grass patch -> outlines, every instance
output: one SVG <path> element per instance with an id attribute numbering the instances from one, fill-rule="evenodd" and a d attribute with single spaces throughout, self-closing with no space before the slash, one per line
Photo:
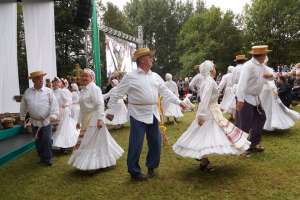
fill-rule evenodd
<path id="1" fill-rule="evenodd" d="M 161 163 L 158 171 L 159 176 L 146 182 L 140 183 L 132 182 L 127 172 L 126 159 L 126 154 L 119 160 L 115 168 L 107 169 L 93 175 L 86 174 L 76 170 L 67 165 L 69 155 L 56 155 L 53 167 L 44 167 L 37 164 L 37 152 L 33 151 L 18 159 L 7 164 L 0 169 L 0 200 L 26 199 L 39 200 L 51 200 L 120 199 L 124 200 L 135 199 L 153 200 L 160 199 L 181 199 L 188 200 L 192 199 L 203 200 L 207 199 L 222 200 L 257 200 L 261 199 L 284 200 L 293 200 L 300 199 L 300 144 L 300 123 L 298 122 L 292 129 L 285 131 L 278 131 L 274 133 L 264 133 L 262 144 L 266 147 L 266 152 L 249 158 L 217 156 L 210 159 L 216 167 L 216 171 L 209 174 L 201 173 L 198 168 L 198 162 L 192 159 L 182 158 L 174 154 L 170 146 L 164 146 L 162 150 Z M 178 125 L 167 125 L 171 145 L 175 143 L 176 139 L 185 131 L 194 118 L 194 113 L 187 113 Z M 129 127 L 125 127 L 121 130 L 112 130 L 111 134 L 123 148 L 127 151 Z M 144 170 L 145 157 L 147 150 L 147 146 L 144 142 L 144 148 L 140 163 Z"/>

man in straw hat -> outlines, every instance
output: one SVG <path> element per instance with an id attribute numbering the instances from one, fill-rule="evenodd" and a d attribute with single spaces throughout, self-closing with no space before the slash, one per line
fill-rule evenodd
<path id="1" fill-rule="evenodd" d="M 30 74 L 29 79 L 31 79 L 33 83 L 33 87 L 26 90 L 22 99 L 20 110 L 21 121 L 25 119 L 26 113 L 29 113 L 31 119 L 33 131 L 35 135 L 35 140 L 37 152 L 40 159 L 40 163 L 48 166 L 52 166 L 52 131 L 51 122 L 56 120 L 58 116 L 59 112 L 59 108 L 56 100 L 53 94 L 53 92 L 50 88 L 44 87 L 43 77 L 47 74 L 42 71 L 35 71 Z"/>
<path id="2" fill-rule="evenodd" d="M 242 68 L 241 74 L 237 88 L 237 103 L 236 108 L 237 112 L 236 121 L 236 126 L 237 126 L 244 131 L 250 133 L 250 137 L 251 145 L 247 153 L 260 152 L 264 151 L 263 147 L 259 145 L 261 140 L 262 129 L 264 125 L 266 118 L 265 113 L 261 106 L 259 95 L 261 93 L 263 86 L 266 81 L 274 78 L 272 73 L 270 73 L 264 63 L 266 59 L 268 51 L 270 52 L 267 45 L 262 45 L 258 46 L 253 46 L 250 52 L 253 58 L 246 62 Z"/>
<path id="3" fill-rule="evenodd" d="M 237 55 L 234 61 L 236 64 L 236 66 L 232 72 L 233 76 L 232 74 L 232 79 L 234 86 L 235 87 L 236 87 L 239 81 L 241 70 L 243 65 L 247 60 L 246 56 L 244 54 L 241 54 Z"/>
<path id="4" fill-rule="evenodd" d="M 163 79 L 156 73 L 151 71 L 154 52 L 147 48 L 140 48 L 133 54 L 133 60 L 136 61 L 138 68 L 134 71 L 125 75 L 121 82 L 119 84 L 114 92 L 112 92 L 108 106 L 110 108 L 117 104 L 118 100 L 123 98 L 126 93 L 128 97 L 128 109 L 130 117 L 130 132 L 128 156 L 127 161 L 128 171 L 133 179 L 138 181 L 142 181 L 155 176 L 154 169 L 159 167 L 161 147 L 161 137 L 159 127 L 160 118 L 157 105 L 158 103 L 158 95 L 162 96 L 168 102 L 176 104 L 185 107 L 185 104 L 165 86 Z M 148 176 L 146 176 L 142 173 L 139 165 L 139 161 L 144 139 L 145 133 L 148 141 L 148 153 L 146 161 L 146 165 L 148 169 Z M 112 121 L 113 115 L 108 114 L 106 117 Z"/>

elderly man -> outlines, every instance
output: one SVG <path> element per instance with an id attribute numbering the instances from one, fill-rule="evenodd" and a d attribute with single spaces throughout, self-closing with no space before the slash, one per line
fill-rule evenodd
<path id="1" fill-rule="evenodd" d="M 52 128 L 50 123 L 56 120 L 58 116 L 59 112 L 59 108 L 57 102 L 51 89 L 43 86 L 43 77 L 47 74 L 41 71 L 36 71 L 31 73 L 30 74 L 29 79 L 32 79 L 34 86 L 26 90 L 22 99 L 20 110 L 21 121 L 25 119 L 26 113 L 29 113 L 31 119 L 34 135 L 35 133 L 35 139 L 37 152 L 40 159 L 40 163 L 48 166 L 52 166 Z"/>
<path id="2" fill-rule="evenodd" d="M 251 145 L 247 153 L 260 152 L 264 151 L 263 147 L 259 145 L 261 140 L 262 129 L 266 120 L 265 113 L 261 106 L 261 103 L 259 97 L 260 94 L 266 81 L 274 78 L 272 73 L 269 72 L 267 66 L 263 65 L 266 59 L 267 53 L 271 50 L 268 50 L 268 45 L 262 45 L 258 46 L 253 46 L 250 52 L 253 58 L 245 63 L 242 69 L 241 74 L 237 88 L 237 103 L 236 108 L 237 112 L 236 121 L 236 126 L 246 132 L 250 133 L 250 137 Z"/>
<path id="3" fill-rule="evenodd" d="M 112 93 L 108 105 L 110 108 L 117 104 L 118 100 L 123 98 L 124 94 L 128 96 L 128 108 L 130 119 L 130 132 L 128 156 L 127 161 L 128 171 L 133 179 L 138 181 L 142 181 L 155 176 L 154 169 L 159 167 L 161 147 L 161 137 L 159 127 L 159 122 L 160 118 L 157 105 L 158 103 L 158 96 L 162 96 L 167 101 L 185 107 L 185 104 L 165 86 L 163 79 L 156 73 L 151 71 L 153 60 L 153 52 L 146 48 L 139 48 L 134 54 L 133 58 L 136 62 L 138 67 L 137 70 L 127 74 Z M 145 133 L 148 141 L 148 153 L 146 161 L 146 165 L 148 169 L 148 176 L 145 176 L 141 171 L 139 164 L 139 160 L 142 149 Z M 107 118 L 111 120 L 113 116 L 108 114 Z"/>

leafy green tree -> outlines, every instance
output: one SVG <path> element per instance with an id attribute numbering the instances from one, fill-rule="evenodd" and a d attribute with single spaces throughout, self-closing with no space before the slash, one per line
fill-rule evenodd
<path id="1" fill-rule="evenodd" d="M 212 60 L 216 63 L 218 70 L 224 72 L 228 65 L 232 63 L 235 54 L 242 49 L 242 38 L 241 31 L 237 27 L 235 23 L 235 16 L 232 12 L 228 11 L 224 14 L 219 8 L 213 7 L 207 9 L 200 5 L 201 7 L 187 21 L 183 26 L 178 36 L 177 48 L 180 53 L 180 61 L 183 66 L 181 73 L 182 76 L 193 75 L 195 72 L 193 66 L 202 62 L 207 59 Z"/>
<path id="2" fill-rule="evenodd" d="M 182 25 L 193 12 L 193 7 L 190 1 L 185 2 L 173 0 L 132 0 L 125 6 L 124 11 L 130 24 L 132 30 L 136 32 L 138 25 L 142 25 L 144 32 L 144 40 L 147 46 L 151 48 L 156 50 L 154 70 L 163 75 L 167 72 L 176 73 L 181 66 L 178 59 L 178 54 L 176 50 L 176 37 L 180 30 Z"/>
<path id="3" fill-rule="evenodd" d="M 299 62 L 300 58 L 300 48 L 299 50 L 300 42 L 300 0 L 253 0 L 251 5 L 246 6 L 245 11 L 243 18 L 245 25 L 245 29 L 248 43 L 253 45 L 258 44 L 268 44 L 273 51 L 270 54 L 270 64 L 287 64 L 292 63 Z"/>

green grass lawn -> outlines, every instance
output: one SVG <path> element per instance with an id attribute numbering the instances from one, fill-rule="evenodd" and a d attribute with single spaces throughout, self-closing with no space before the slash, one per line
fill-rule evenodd
<path id="1" fill-rule="evenodd" d="M 119 160 L 115 168 L 104 170 L 96 174 L 91 175 L 75 170 L 67 164 L 69 155 L 56 155 L 53 167 L 44 167 L 37 164 L 37 157 L 35 151 L 29 153 L 16 160 L 9 163 L 0 169 L 0 200 L 23 200 L 27 199 L 46 200 L 74 200 L 85 199 L 89 200 L 102 199 L 120 199 L 124 200 L 135 199 L 152 200 L 163 199 L 181 199 L 188 200 L 193 199 L 202 200 L 206 199 L 221 200 L 251 200 L 263 199 L 282 200 L 288 199 L 293 200 L 300 199 L 300 122 L 291 129 L 283 132 L 269 133 L 264 134 L 262 143 L 266 149 L 265 153 L 252 156 L 251 158 L 218 156 L 211 158 L 212 164 L 216 166 L 216 171 L 207 174 L 199 171 L 198 162 L 192 159 L 182 158 L 174 154 L 170 146 L 164 146 L 162 151 L 161 162 L 158 172 L 158 177 L 141 183 L 132 182 L 127 172 L 126 159 L 126 154 Z M 184 132 L 194 118 L 194 113 L 187 113 L 179 125 L 168 125 L 168 133 L 171 144 Z M 129 128 L 111 131 L 112 135 L 123 148 L 127 151 Z M 145 142 L 140 163 L 145 172 L 144 162 L 147 146 Z"/>

